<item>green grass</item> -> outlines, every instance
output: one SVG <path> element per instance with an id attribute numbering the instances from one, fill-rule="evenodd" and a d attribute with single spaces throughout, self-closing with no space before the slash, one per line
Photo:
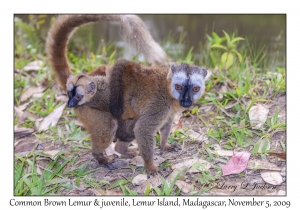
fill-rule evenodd
<path id="1" fill-rule="evenodd" d="M 276 60 L 270 60 L 265 49 L 264 45 L 257 46 L 249 42 L 247 38 L 241 37 L 235 32 L 225 31 L 221 34 L 207 34 L 205 43 L 199 43 L 198 47 L 187 49 L 181 47 L 187 43 L 184 31 L 181 33 L 178 40 L 174 39 L 171 34 L 163 41 L 162 45 L 173 60 L 179 63 L 183 62 L 203 66 L 212 71 L 212 75 L 206 83 L 206 91 L 203 98 L 199 99 L 199 104 L 185 114 L 185 116 L 195 116 L 208 129 L 206 135 L 223 149 L 239 151 L 245 149 L 251 152 L 254 156 L 265 155 L 274 148 L 267 149 L 267 144 L 271 139 L 274 132 L 287 130 L 285 122 L 279 122 L 279 109 L 268 119 L 260 130 L 252 130 L 248 115 L 250 107 L 257 103 L 273 102 L 279 94 L 286 92 L 286 71 L 285 66 L 276 66 L 276 71 L 271 70 Z M 103 187 L 115 188 L 119 186 L 124 195 L 136 195 L 137 193 L 129 189 L 127 184 L 131 184 L 131 180 L 120 180 L 113 184 L 103 180 L 94 179 L 88 176 L 95 171 L 87 169 L 89 162 L 84 163 L 77 167 L 70 170 L 68 166 L 78 164 L 78 157 L 75 153 L 84 149 L 90 149 L 89 137 L 74 121 L 76 115 L 72 109 L 67 109 L 64 113 L 57 126 L 53 127 L 48 130 L 34 133 L 35 137 L 40 141 L 60 142 L 69 149 L 74 158 L 67 158 L 66 154 L 57 155 L 54 160 L 35 150 L 24 156 L 15 155 L 14 164 L 14 195 L 52 195 L 59 194 L 63 190 L 74 189 L 70 181 L 74 181 L 77 187 L 82 181 L 88 186 L 93 186 L 101 191 Z M 14 77 L 14 100 L 15 106 L 21 105 L 20 97 L 25 88 L 40 84 L 44 81 L 48 82 L 47 88 L 41 98 L 29 99 L 28 111 L 41 117 L 49 115 L 54 109 L 63 103 L 55 100 L 54 77 L 50 67 L 46 65 L 44 47 L 46 31 L 43 27 L 45 16 L 30 16 L 30 23 L 24 23 L 19 19 L 15 19 L 15 68 L 19 70 Z M 89 72 L 101 65 L 111 65 L 120 57 L 122 50 L 118 49 L 114 43 L 101 43 L 94 49 L 93 37 L 88 38 L 88 43 L 77 42 L 78 37 L 71 40 L 68 54 L 73 73 Z M 148 186 L 145 190 L 145 195 L 155 194 L 160 195 L 178 195 L 181 191 L 174 186 L 178 176 L 169 186 L 163 178 L 161 186 L 153 189 Z M 185 127 L 172 133 L 169 138 L 169 143 L 177 142 L 181 143 L 188 141 L 195 143 L 194 139 L 190 139 L 186 131 L 191 128 Z M 203 185 L 211 183 L 220 177 L 220 168 L 214 175 L 209 171 L 202 172 L 195 178 Z M 227 161 L 225 157 L 219 157 L 208 149 L 210 145 L 199 149 L 201 157 L 211 162 L 217 159 Z M 22 69 L 30 62 L 41 59 L 45 64 L 38 72 L 27 72 Z M 39 121 L 28 117 L 21 126 L 31 128 L 38 125 Z M 48 158 L 48 165 L 42 169 L 37 169 L 37 158 Z M 202 113 L 200 108 L 207 105 L 212 106 L 212 110 L 207 113 Z M 263 138 L 267 140 L 260 154 L 257 150 Z M 161 166 L 166 169 L 170 166 L 170 162 L 164 162 Z M 281 148 L 285 152 L 286 144 L 280 141 Z M 219 88 L 225 85 L 226 91 L 220 93 Z M 211 188 L 205 188 L 200 192 L 194 194 L 201 194 Z M 235 103 L 230 109 L 226 112 L 226 106 Z M 20 119 L 16 115 L 14 121 L 16 125 Z M 157 135 L 157 146 L 161 137 Z M 132 171 L 135 172 L 135 166 L 131 166 Z M 83 31 L 89 31 L 88 25 Z"/>

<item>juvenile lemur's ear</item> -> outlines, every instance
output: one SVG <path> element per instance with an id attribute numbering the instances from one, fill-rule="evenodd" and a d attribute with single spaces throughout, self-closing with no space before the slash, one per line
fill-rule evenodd
<path id="1" fill-rule="evenodd" d="M 96 90 L 96 86 L 94 82 L 89 82 L 87 86 L 88 88 L 88 94 L 95 94 Z"/>

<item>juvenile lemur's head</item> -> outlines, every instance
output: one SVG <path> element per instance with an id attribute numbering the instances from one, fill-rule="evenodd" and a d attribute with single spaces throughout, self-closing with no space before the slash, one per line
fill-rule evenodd
<path id="1" fill-rule="evenodd" d="M 178 65 L 172 65 L 168 75 L 168 78 L 170 82 L 170 90 L 171 94 L 175 99 L 179 100 L 181 106 L 187 108 L 189 107 L 196 101 L 201 97 L 204 92 L 205 88 L 205 77 L 207 73 L 206 69 L 196 66 L 183 63 L 184 64 Z"/>
<path id="2" fill-rule="evenodd" d="M 91 99 L 95 94 L 97 90 L 96 84 L 91 78 L 84 75 L 74 76 L 70 75 L 67 81 L 67 91 L 69 99 L 68 102 L 68 107 L 74 107 L 78 105 L 81 105 L 85 103 L 90 101 Z"/>

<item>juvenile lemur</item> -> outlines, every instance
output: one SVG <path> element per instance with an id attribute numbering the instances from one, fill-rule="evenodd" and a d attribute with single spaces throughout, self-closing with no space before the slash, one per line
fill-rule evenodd
<path id="1" fill-rule="evenodd" d="M 72 34 L 78 27 L 92 22 L 103 21 L 118 22 L 121 26 L 121 34 L 125 41 L 135 48 L 137 52 L 141 52 L 149 64 L 164 64 L 168 59 L 164 51 L 153 39 L 143 21 L 138 17 L 134 15 L 59 15 L 56 19 L 49 31 L 46 41 L 46 50 L 48 60 L 55 74 L 56 79 L 62 90 L 66 91 L 66 83 L 71 84 L 74 82 L 74 89 L 68 91 L 70 99 L 68 105 L 75 106 L 75 111 L 79 119 L 90 135 L 92 144 L 92 153 L 99 164 L 104 164 L 111 169 L 115 167 L 109 163 L 115 158 L 112 156 L 108 157 L 104 156 L 103 152 L 109 145 L 116 135 L 121 140 L 116 143 L 116 149 L 119 153 L 127 155 L 135 155 L 137 151 L 132 151 L 128 150 L 129 142 L 134 138 L 132 130 L 135 120 L 129 120 L 123 121 L 119 119 L 118 122 L 113 118 L 109 111 L 109 90 L 107 87 L 107 78 L 103 76 L 109 72 L 109 67 L 101 66 L 97 69 L 89 74 L 94 77 L 93 83 L 89 83 L 82 75 L 72 78 L 67 56 L 67 45 Z M 88 94 L 93 93 L 97 95 L 92 98 L 87 98 L 88 103 L 72 104 L 71 99 L 77 96 L 76 92 L 80 93 L 80 90 Z M 84 102 L 83 98 L 80 99 Z"/>

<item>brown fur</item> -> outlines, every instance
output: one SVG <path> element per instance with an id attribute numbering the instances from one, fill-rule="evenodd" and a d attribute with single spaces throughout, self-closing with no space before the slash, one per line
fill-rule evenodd
<path id="1" fill-rule="evenodd" d="M 144 160 L 145 167 L 148 173 L 153 173 L 158 171 L 158 167 L 154 165 L 153 156 L 154 156 L 155 136 L 157 131 L 160 131 L 161 135 L 161 151 L 172 149 L 172 147 L 167 142 L 173 120 L 175 114 L 184 110 L 184 108 L 180 106 L 178 100 L 174 99 L 169 93 L 169 88 L 170 82 L 167 77 L 170 69 L 169 67 L 163 67 L 157 68 L 153 67 L 143 66 L 137 63 L 126 61 L 117 61 L 113 67 L 113 70 L 109 72 L 109 84 L 111 93 L 110 96 L 110 108 L 112 115 L 120 119 L 125 119 L 133 113 L 136 121 L 134 128 L 134 134 L 139 146 L 140 153 Z"/>
<path id="2" fill-rule="evenodd" d="M 72 34 L 78 27 L 92 22 L 105 21 L 118 22 L 121 26 L 121 34 L 125 41 L 130 44 L 133 48 L 142 53 L 150 64 L 160 64 L 164 63 L 168 60 L 167 56 L 161 47 L 154 41 L 142 20 L 138 17 L 134 15 L 59 15 L 50 29 L 46 41 L 46 49 L 48 61 L 51 65 L 58 83 L 61 88 L 66 92 L 66 84 L 68 79 L 71 74 L 70 68 L 67 57 L 67 45 Z M 90 102 L 76 108 L 75 109 L 76 113 L 83 125 L 91 136 L 93 153 L 99 164 L 104 164 L 109 162 L 113 159 L 110 157 L 105 157 L 103 153 L 104 149 L 110 144 L 115 135 L 113 134 L 117 128 L 116 124 L 108 111 L 107 98 L 97 95 L 91 102 L 90 100 L 93 95 L 89 95 L 85 100 Z M 99 68 L 88 74 L 94 76 L 100 75 L 104 76 L 110 69 L 109 67 L 101 66 Z M 127 146 L 121 143 L 117 146 Z M 123 151 L 128 151 L 125 147 Z"/>

